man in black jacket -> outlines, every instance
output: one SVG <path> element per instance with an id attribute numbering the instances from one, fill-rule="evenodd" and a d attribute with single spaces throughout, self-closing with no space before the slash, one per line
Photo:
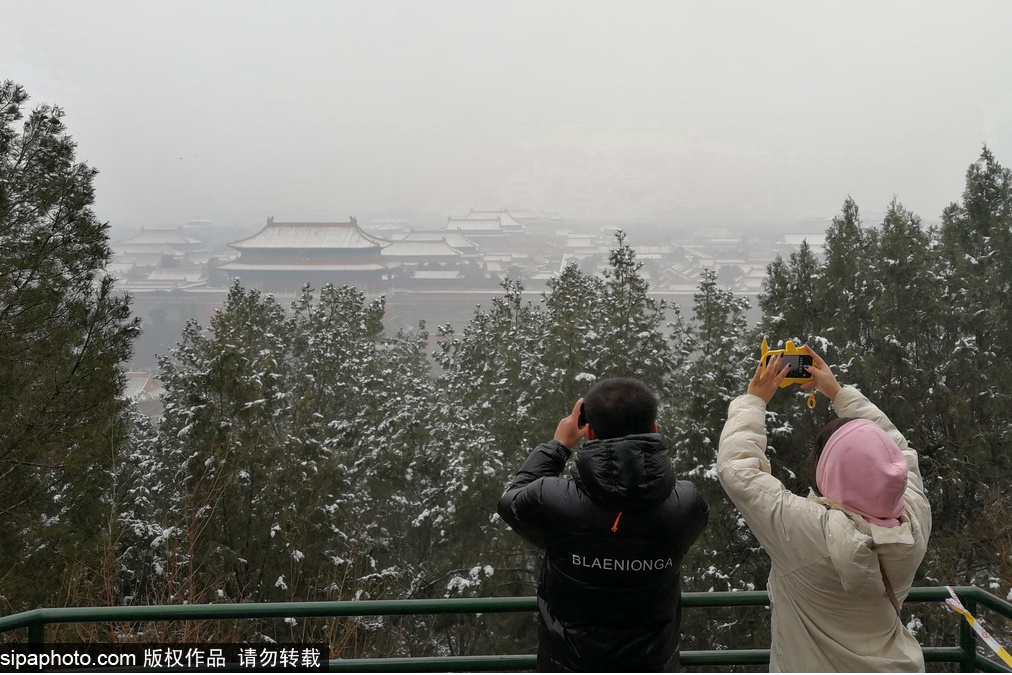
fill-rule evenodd
<path id="1" fill-rule="evenodd" d="M 498 513 L 519 535 L 545 551 L 538 591 L 539 617 L 538 669 L 542 671 L 677 671 L 681 605 L 680 561 L 706 525 L 709 507 L 692 483 L 676 479 L 663 437 L 656 432 L 657 399 L 639 379 L 617 378 L 600 381 L 559 423 L 553 440 L 538 446 L 526 460 L 499 501 Z M 577 453 L 570 476 L 560 476 L 572 451 L 584 437 L 588 440 Z"/>

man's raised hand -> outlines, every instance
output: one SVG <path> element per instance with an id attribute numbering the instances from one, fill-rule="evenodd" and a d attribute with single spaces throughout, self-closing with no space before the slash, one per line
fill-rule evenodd
<path id="1" fill-rule="evenodd" d="M 580 398 L 575 404 L 571 414 L 560 421 L 555 432 L 554 439 L 572 451 L 586 435 L 586 426 L 582 427 L 579 426 L 580 409 L 583 404 L 583 398 Z"/>

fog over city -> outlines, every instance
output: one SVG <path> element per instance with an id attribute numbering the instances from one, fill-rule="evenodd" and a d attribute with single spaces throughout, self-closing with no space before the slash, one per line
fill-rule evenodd
<path id="1" fill-rule="evenodd" d="M 530 1 L 162 2 L 3 2 L 5 37 L 0 42 L 0 76 L 22 84 L 36 103 L 62 105 L 80 158 L 99 170 L 95 211 L 117 231 L 205 219 L 215 224 L 260 226 L 269 215 L 293 222 L 396 214 L 438 225 L 473 208 L 524 209 L 569 219 L 719 224 L 757 227 L 831 217 L 850 194 L 866 213 L 882 212 L 893 196 L 930 223 L 961 194 L 965 170 L 986 144 L 1001 162 L 1012 162 L 1012 97 L 1008 85 L 1007 27 L 1012 21 L 1012 2 L 646 2 Z"/>

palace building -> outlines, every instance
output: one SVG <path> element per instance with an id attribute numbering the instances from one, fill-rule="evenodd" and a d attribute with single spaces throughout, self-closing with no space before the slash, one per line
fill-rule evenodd
<path id="1" fill-rule="evenodd" d="M 401 264 L 382 254 L 391 243 L 364 233 L 353 216 L 348 222 L 276 222 L 271 216 L 263 229 L 250 237 L 228 244 L 239 253 L 239 257 L 220 266 L 218 272 L 232 279 L 239 279 L 243 285 L 273 292 L 297 292 L 307 283 L 317 289 L 328 283 L 336 286 L 353 285 L 366 292 L 382 292 L 389 286 L 390 271 Z"/>

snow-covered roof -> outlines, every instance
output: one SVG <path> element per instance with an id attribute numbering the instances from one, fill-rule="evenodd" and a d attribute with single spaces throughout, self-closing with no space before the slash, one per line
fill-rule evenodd
<path id="1" fill-rule="evenodd" d="M 566 242 L 562 245 L 567 249 L 592 249 L 597 250 L 603 248 L 607 248 L 596 235 L 584 233 L 571 232 L 567 234 Z"/>
<path id="2" fill-rule="evenodd" d="M 454 255 L 461 255 L 467 257 L 472 257 L 477 254 L 479 248 L 477 243 L 468 238 L 463 232 L 456 230 L 444 230 L 434 231 L 414 230 L 404 234 L 398 241 L 403 245 L 410 242 L 420 242 L 444 244 L 454 250 Z M 386 255 L 396 255 L 388 248 L 382 253 Z"/>
<path id="3" fill-rule="evenodd" d="M 411 278 L 421 280 L 454 280 L 463 278 L 459 270 L 416 270 L 411 274 Z"/>
<path id="4" fill-rule="evenodd" d="M 457 218 L 449 217 L 446 230 L 458 230 L 468 232 L 502 232 L 501 222 L 499 218 Z"/>
<path id="5" fill-rule="evenodd" d="M 445 232 L 445 240 L 447 244 L 456 249 L 462 251 L 469 251 L 477 248 L 477 244 L 466 237 L 462 232 L 456 231 Z"/>
<path id="6" fill-rule="evenodd" d="M 390 264 L 369 263 L 353 264 L 327 264 L 313 263 L 309 264 L 289 263 L 243 263 L 239 261 L 231 261 L 220 266 L 219 269 L 229 271 L 258 271 L 281 272 L 354 272 L 387 270 Z"/>
<path id="7" fill-rule="evenodd" d="M 542 216 L 532 210 L 526 209 L 511 209 L 507 211 L 513 219 L 520 221 L 533 220 L 541 220 Z"/>
<path id="8" fill-rule="evenodd" d="M 160 397 L 163 389 L 161 382 L 149 371 L 129 371 L 125 373 L 125 386 L 123 391 L 123 395 L 126 399 L 137 401 L 150 400 L 154 400 Z"/>
<path id="9" fill-rule="evenodd" d="M 713 253 L 705 251 L 698 247 L 681 246 L 681 250 L 688 256 L 703 260 L 712 260 L 717 256 Z"/>
<path id="10" fill-rule="evenodd" d="M 669 267 L 661 271 L 659 278 L 665 285 L 680 284 L 692 284 L 696 283 L 698 276 L 689 271 L 680 268 L 680 266 Z"/>
<path id="11" fill-rule="evenodd" d="M 204 280 L 205 276 L 205 268 L 158 268 L 151 271 L 147 278 L 152 281 L 159 280 L 166 281 L 170 280 L 175 281 L 196 282 Z"/>
<path id="12" fill-rule="evenodd" d="M 441 239 L 437 241 L 427 240 L 397 241 L 384 248 L 381 254 L 384 257 L 407 258 L 433 258 L 460 257 L 461 253 L 447 244 L 445 240 Z"/>
<path id="13" fill-rule="evenodd" d="M 412 230 L 403 234 L 399 239 L 401 241 L 441 241 L 445 239 L 448 233 L 442 230 Z"/>
<path id="14" fill-rule="evenodd" d="M 189 237 L 179 227 L 174 228 L 142 228 L 140 232 L 129 238 L 122 241 L 123 244 L 174 244 L 186 246 L 191 246 L 201 244 L 200 240 Z"/>
<path id="15" fill-rule="evenodd" d="M 499 219 L 500 228 L 512 230 L 521 230 L 525 227 L 519 222 L 507 211 L 503 210 L 499 211 L 477 210 L 472 210 L 465 219 L 469 220 L 473 219 L 480 220 Z"/>
<path id="16" fill-rule="evenodd" d="M 661 259 L 665 257 L 667 250 L 665 247 L 655 246 L 641 246 L 636 249 L 637 257 L 641 259 Z"/>
<path id="17" fill-rule="evenodd" d="M 266 226 L 253 236 L 228 244 L 233 248 L 240 250 L 257 249 L 374 249 L 386 246 L 389 242 L 369 235 L 360 229 L 356 221 L 323 223 L 317 222 L 303 222 L 281 223 L 268 219 Z"/>

